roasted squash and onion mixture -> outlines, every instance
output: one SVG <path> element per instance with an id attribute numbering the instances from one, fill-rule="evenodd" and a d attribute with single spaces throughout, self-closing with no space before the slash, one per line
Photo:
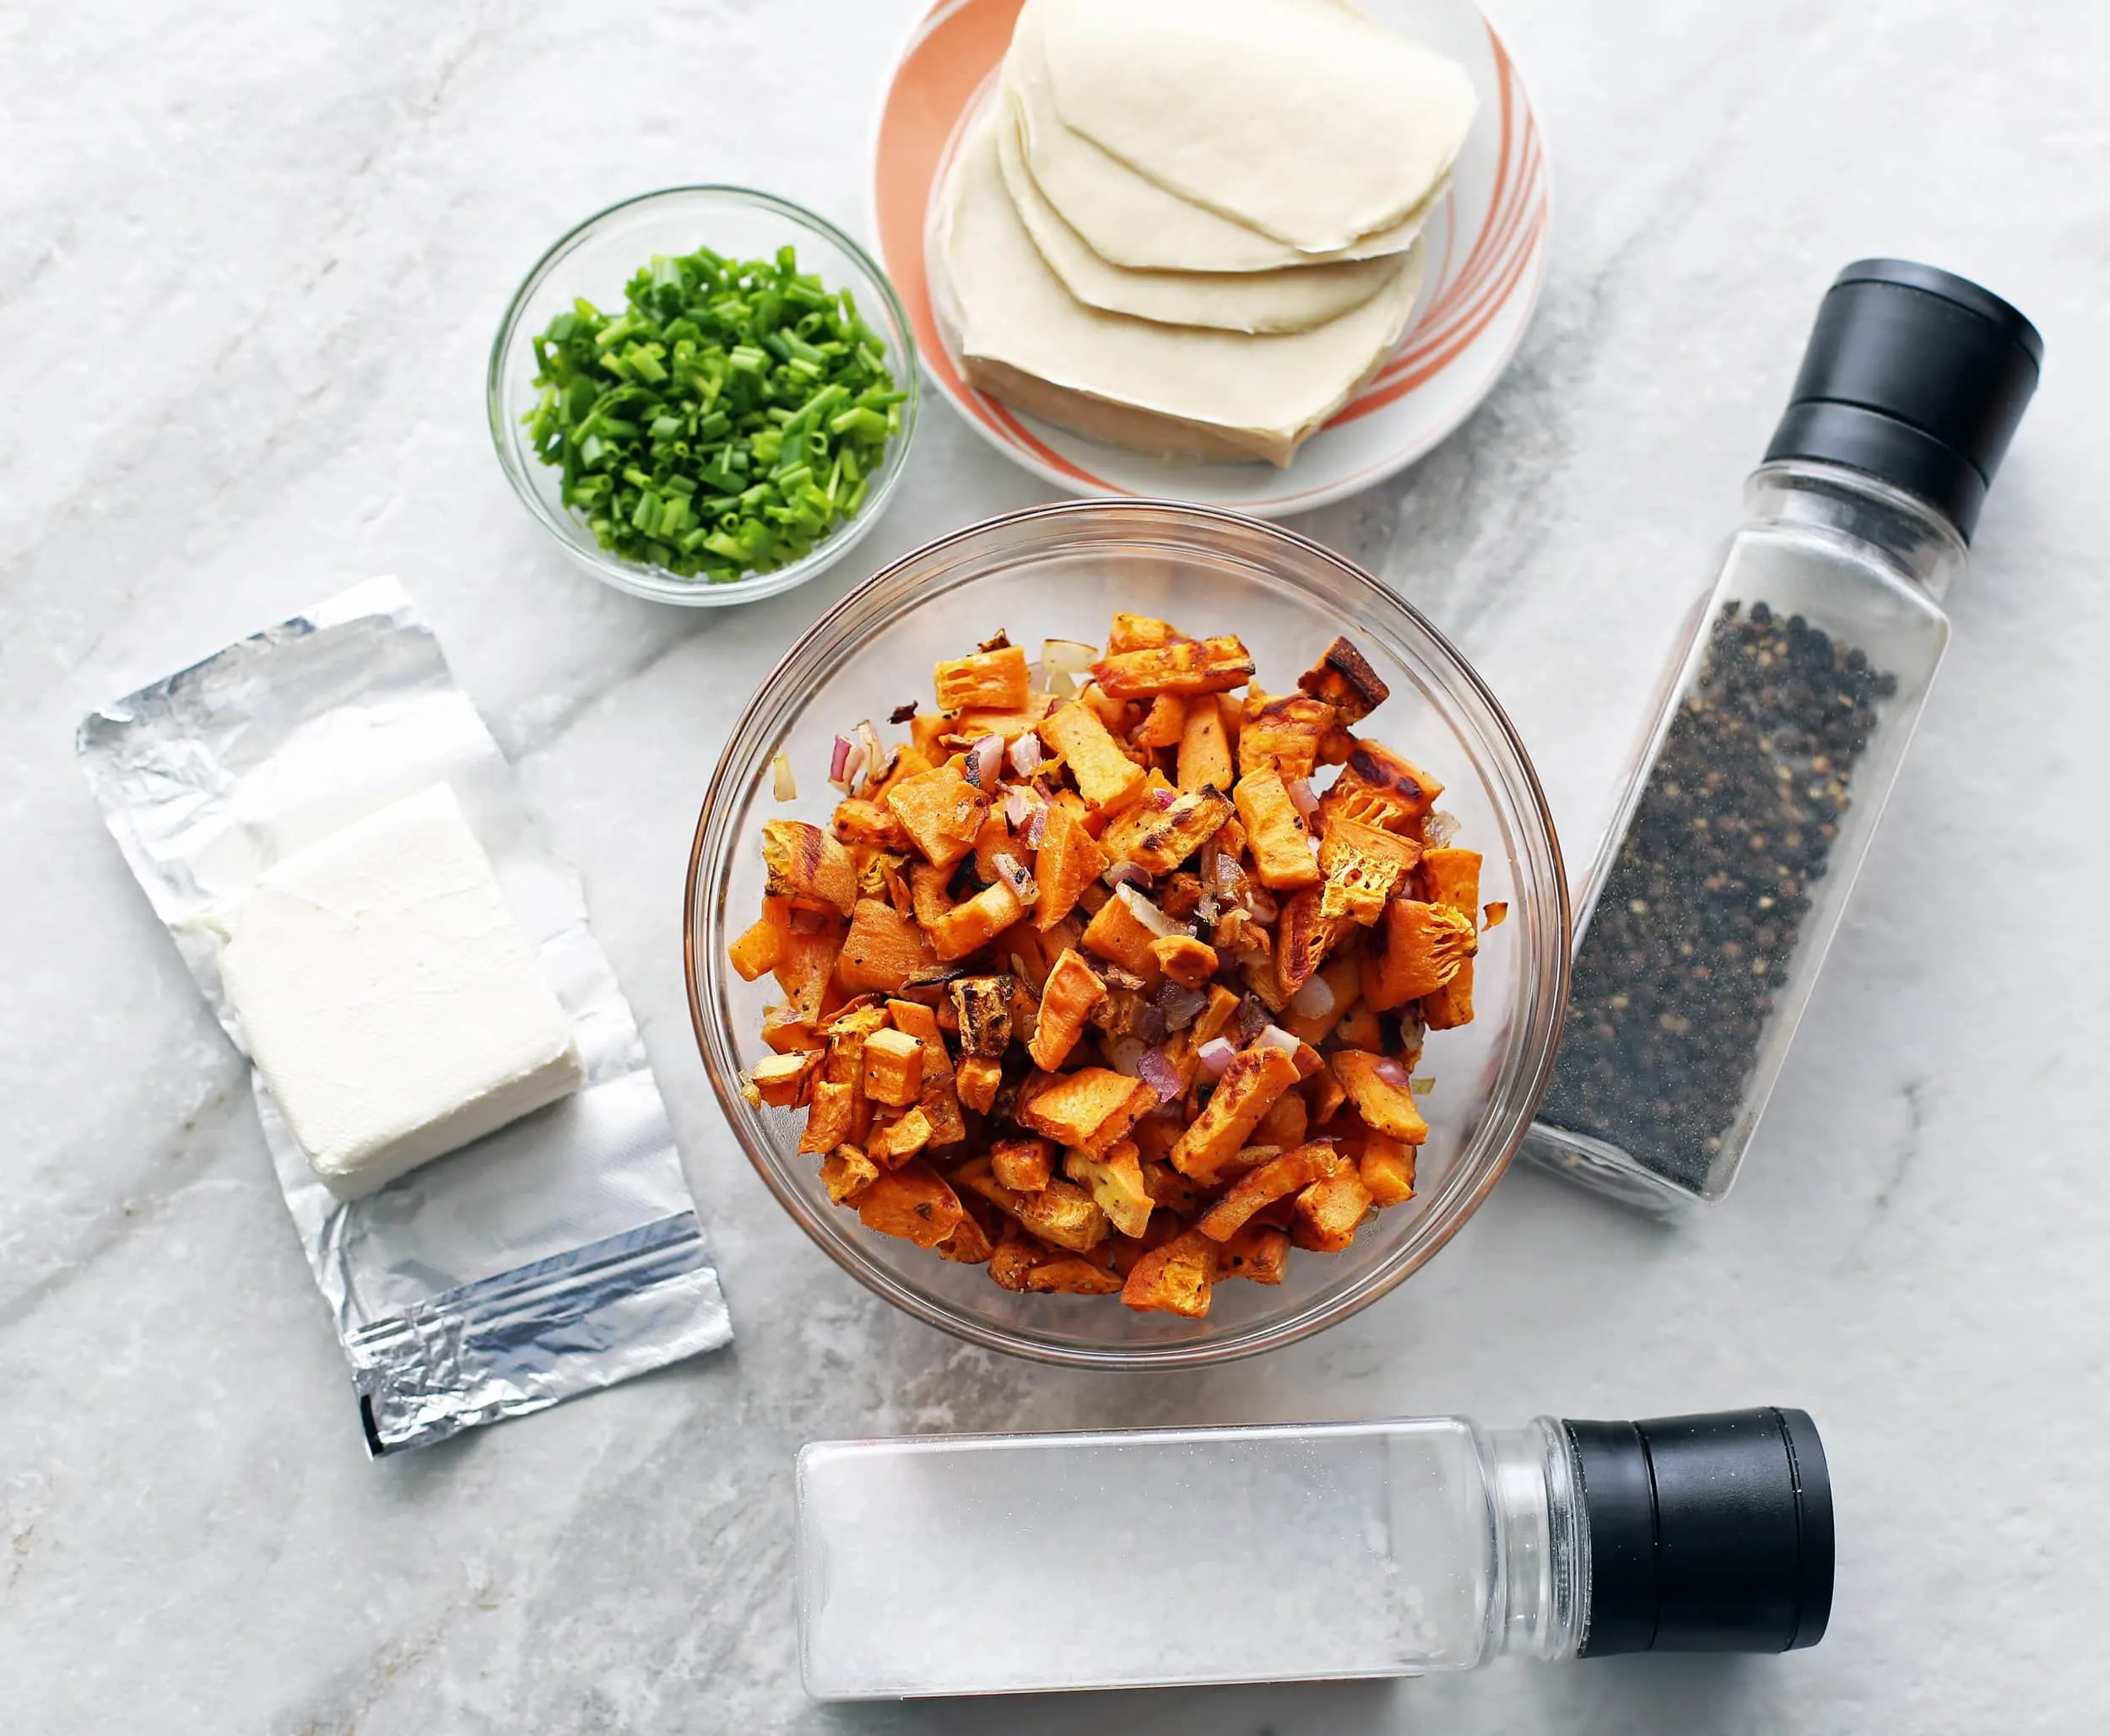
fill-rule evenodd
<path id="1" fill-rule="evenodd" d="M 1160 619 L 1117 614 L 1105 652 L 1050 640 L 1037 666 L 1004 635 L 935 669 L 935 708 L 901 707 L 910 741 L 888 749 L 868 722 L 836 739 L 830 781 L 844 792 L 829 830 L 786 819 L 764 824 L 764 913 L 729 949 L 744 981 L 772 971 L 785 998 L 764 1015 L 766 1056 L 743 1084 L 749 1103 L 805 1111 L 803 1138 L 831 1198 L 876 1230 L 906 1238 L 1019 1291 L 1119 1296 L 1131 1308 L 1203 1316 L 1218 1280 L 1281 1283 L 1291 1249 L 1342 1251 L 1372 1210 L 1409 1199 L 1426 1123 L 1413 1090 L 1424 1034 L 1470 1020 L 1480 856 L 1453 844 L 1436 777 L 1357 730 L 1388 692 L 1354 645 L 1338 638 L 1287 694 L 1262 690 L 1249 650 L 1234 635 L 1189 638 Z"/>

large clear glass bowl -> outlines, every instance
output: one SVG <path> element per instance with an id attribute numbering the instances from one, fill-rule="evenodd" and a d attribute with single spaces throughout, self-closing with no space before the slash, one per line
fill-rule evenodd
<path id="1" fill-rule="evenodd" d="M 491 349 L 487 376 L 487 416 L 501 468 L 524 506 L 572 560 L 603 581 L 634 595 L 687 607 L 718 607 L 774 596 L 813 579 L 848 552 L 881 516 L 900 479 L 914 432 L 920 386 L 914 342 L 903 309 L 880 268 L 846 234 L 809 210 L 765 192 L 730 186 L 677 187 L 632 197 L 588 218 L 555 242 L 531 270 L 508 306 Z M 795 246 L 800 271 L 817 273 L 828 289 L 848 289 L 864 322 L 880 339 L 896 386 L 906 392 L 899 432 L 890 441 L 861 509 L 794 563 L 722 583 L 679 575 L 603 550 L 582 516 L 563 505 L 559 471 L 538 459 L 522 420 L 538 401 L 533 338 L 582 296 L 605 311 L 620 308 L 627 280 L 656 255 L 682 255 L 705 246 L 734 259 L 770 258 L 785 244 Z"/>
<path id="2" fill-rule="evenodd" d="M 1073 501 L 1037 507 L 957 532 L 909 555 L 850 592 L 791 650 L 740 717 L 706 795 L 694 840 L 686 896 L 684 951 L 692 1020 L 706 1069 L 732 1127 L 770 1190 L 831 1259 L 915 1317 L 981 1345 L 1052 1362 L 1107 1368 L 1194 1366 L 1273 1349 L 1330 1325 L 1382 1295 L 1436 1252 L 1488 1193 L 1528 1127 L 1550 1070 L 1566 990 L 1570 921 L 1560 849 L 1535 772 L 1508 719 L 1480 679 L 1426 619 L 1350 562 L 1292 532 L 1216 510 L 1154 501 Z M 827 824 L 837 794 L 825 781 L 834 735 L 867 717 L 879 724 L 901 704 L 929 700 L 931 665 L 1004 629 L 1035 654 L 1047 636 L 1101 644 L 1116 608 L 1166 616 L 1194 635 L 1236 632 L 1254 652 L 1263 686 L 1285 690 L 1338 633 L 1351 636 L 1391 689 L 1391 699 L 1364 728 L 1445 780 L 1440 806 L 1461 821 L 1460 841 L 1485 853 L 1483 899 L 1507 905 L 1507 921 L 1485 933 L 1475 973 L 1476 1019 L 1461 1029 L 1431 1034 L 1419 1072 L 1435 1081 L 1423 1106 L 1431 1126 L 1414 1201 L 1381 1212 L 1339 1255 L 1295 1252 L 1281 1286 L 1220 1283 L 1204 1319 L 1129 1311 L 1116 1298 L 1018 1295 L 997 1287 L 982 1268 L 948 1263 L 908 1242 L 874 1233 L 825 1196 L 814 1158 L 796 1153 L 803 1113 L 747 1105 L 738 1075 L 767 1052 L 759 1036 L 765 1007 L 779 998 L 771 977 L 744 984 L 726 961 L 726 946 L 759 912 L 764 889 L 760 828 L 772 817 Z M 774 800 L 771 763 L 781 751 L 796 770 L 796 798 Z"/>

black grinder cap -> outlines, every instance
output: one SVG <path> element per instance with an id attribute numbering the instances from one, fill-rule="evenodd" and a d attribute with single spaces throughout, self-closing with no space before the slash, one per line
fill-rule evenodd
<path id="1" fill-rule="evenodd" d="M 1573 1449 L 1588 1536 L 1589 1599 L 1583 1658 L 1648 1651 L 1775 1652 L 1815 1645 L 1831 1614 L 1834 1562 L 1832 1507 L 1827 1467 L 1815 1425 L 1800 1409 L 1766 1409 L 1630 1422 L 1564 1421 Z"/>
<path id="2" fill-rule="evenodd" d="M 2014 306 L 1972 282 L 1930 266 L 1892 259 L 1868 259 L 1848 266 L 1833 283 L 1820 309 L 1789 402 L 1765 457 L 1828 461 L 1873 474 L 1932 504 L 1969 540 L 1990 484 L 2039 380 L 2043 345 L 2035 327 Z"/>

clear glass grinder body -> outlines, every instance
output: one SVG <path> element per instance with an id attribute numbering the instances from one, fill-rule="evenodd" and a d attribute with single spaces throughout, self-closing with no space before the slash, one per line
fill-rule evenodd
<path id="1" fill-rule="evenodd" d="M 1568 1015 L 1555 1075 L 1524 1149 L 1541 1163 L 1642 1208 L 1669 1214 L 1726 1194 L 1771 1095 L 1918 722 L 1949 638 L 1942 598 L 1964 566 L 1979 503 L 2036 381 L 2042 341 L 2015 311 L 1965 280 L 1898 261 L 1850 266 L 1826 299 L 1788 416 L 1746 490 L 1747 515 L 1706 595 L 1583 899 Z"/>
<path id="2" fill-rule="evenodd" d="M 816 1442 L 803 1450 L 798 1468 L 800 1665 L 809 1694 L 827 1700 L 1405 1675 L 1473 1668 L 1505 1652 L 1549 1660 L 1648 1649 L 1782 1650 L 1816 1641 L 1828 1614 L 1831 1571 L 1830 1485 L 1813 1425 L 1803 1413 L 1759 1410 L 1637 1423 L 1535 1422 L 1494 1430 L 1455 1416 L 1368 1423 Z M 1658 1548 L 1667 1539 L 1680 1558 L 1721 1564 L 1719 1583 L 1683 1582 Z"/>

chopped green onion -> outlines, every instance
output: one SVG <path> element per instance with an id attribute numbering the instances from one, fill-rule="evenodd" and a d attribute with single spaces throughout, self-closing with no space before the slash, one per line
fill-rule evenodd
<path id="1" fill-rule="evenodd" d="M 562 497 L 610 553 L 717 583 L 795 560 L 863 506 L 907 397 L 888 369 L 880 341 L 858 316 L 852 296 L 798 272 L 795 251 L 787 246 L 771 261 L 733 261 L 705 247 L 684 256 L 655 256 L 630 278 L 622 310 L 612 317 L 581 298 L 533 340 L 539 398 L 522 419 L 538 459 L 563 472 Z"/>

